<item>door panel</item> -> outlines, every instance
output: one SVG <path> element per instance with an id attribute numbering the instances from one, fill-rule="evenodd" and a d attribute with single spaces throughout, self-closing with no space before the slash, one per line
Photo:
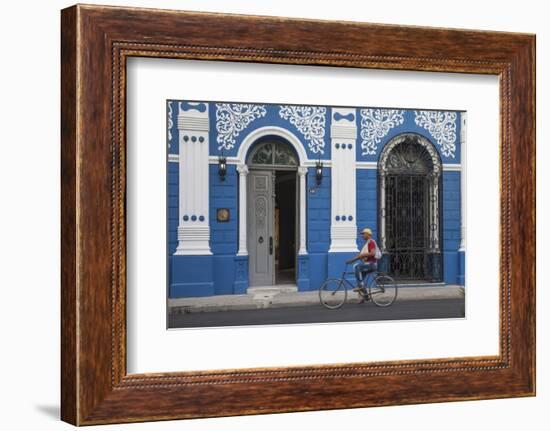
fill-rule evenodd
<path id="1" fill-rule="evenodd" d="M 274 181 L 274 172 L 268 171 L 251 171 L 249 175 L 248 188 L 248 230 L 247 235 L 248 241 L 249 263 L 249 286 L 262 286 L 274 284 L 274 241 L 273 237 L 274 233 L 274 193 L 273 189 Z"/>

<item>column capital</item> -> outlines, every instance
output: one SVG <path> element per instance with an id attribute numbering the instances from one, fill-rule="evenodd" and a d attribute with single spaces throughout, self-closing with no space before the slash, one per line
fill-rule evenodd
<path id="1" fill-rule="evenodd" d="M 355 140 L 357 137 L 357 129 L 356 120 L 357 112 L 356 108 L 332 107 L 331 139 L 338 139 Z"/>
<path id="2" fill-rule="evenodd" d="M 247 165 L 245 164 L 239 164 L 236 168 L 236 169 L 239 173 L 240 176 L 245 176 L 249 173 L 249 169 Z"/>
<path id="3" fill-rule="evenodd" d="M 180 131 L 184 130 L 188 131 L 207 132 L 209 131 L 209 120 L 208 103 L 202 102 L 195 103 L 193 102 L 178 102 L 178 128 Z"/>
<path id="4" fill-rule="evenodd" d="M 306 175 L 308 170 L 307 167 L 301 166 L 298 169 L 298 174 L 301 178 L 302 177 Z"/>

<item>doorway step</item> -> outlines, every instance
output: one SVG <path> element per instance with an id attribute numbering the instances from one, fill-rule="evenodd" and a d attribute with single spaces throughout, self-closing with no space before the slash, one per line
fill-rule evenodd
<path id="1" fill-rule="evenodd" d="M 293 284 L 283 284 L 279 285 L 261 286 L 251 287 L 247 288 L 247 294 L 251 296 L 256 299 L 263 298 L 269 298 L 282 293 L 293 293 L 298 291 L 297 285 Z"/>

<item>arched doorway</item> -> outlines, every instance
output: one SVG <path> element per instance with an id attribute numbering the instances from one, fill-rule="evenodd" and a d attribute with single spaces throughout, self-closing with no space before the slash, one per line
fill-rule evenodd
<path id="1" fill-rule="evenodd" d="M 442 202 L 442 169 L 440 157 L 432 144 L 423 136 L 407 132 L 394 138 L 385 147 L 380 156 L 378 168 L 379 216 L 380 245 L 384 256 L 385 269 L 397 279 L 405 280 L 434 282 L 442 280 L 441 226 Z"/>
<path id="2" fill-rule="evenodd" d="M 299 241 L 299 188 L 298 175 L 299 159 L 292 146 L 280 137 L 264 137 L 255 143 L 250 150 L 246 160 L 249 171 L 247 185 L 248 202 L 247 207 L 247 246 L 249 257 L 249 287 L 262 286 L 295 284 L 296 276 L 297 256 Z"/>

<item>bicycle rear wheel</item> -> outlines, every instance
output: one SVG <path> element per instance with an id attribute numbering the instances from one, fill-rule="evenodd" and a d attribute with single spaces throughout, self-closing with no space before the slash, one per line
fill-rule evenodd
<path id="1" fill-rule="evenodd" d="M 398 289 L 396 284 L 393 278 L 388 275 L 379 275 L 374 277 L 372 281 L 369 286 L 369 293 L 370 297 L 375 304 L 380 307 L 386 307 L 391 305 L 395 301 L 397 294 Z"/>
<path id="2" fill-rule="evenodd" d="M 329 309 L 336 309 L 342 306 L 345 302 L 347 298 L 347 290 L 343 280 L 333 279 L 327 279 L 323 284 L 319 290 L 319 296 L 321 304 L 325 307 Z"/>

